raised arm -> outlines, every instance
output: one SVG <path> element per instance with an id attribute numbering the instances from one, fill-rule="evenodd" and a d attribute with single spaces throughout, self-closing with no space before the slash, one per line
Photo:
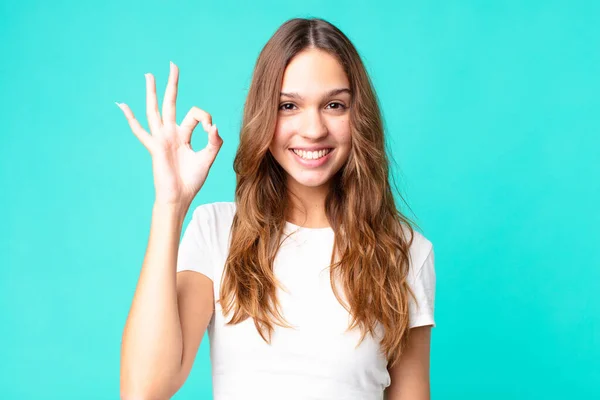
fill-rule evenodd
<path id="1" fill-rule="evenodd" d="M 123 332 L 121 351 L 120 390 L 122 399 L 168 399 L 181 387 L 187 378 L 203 336 L 213 312 L 213 285 L 209 278 L 191 271 L 176 272 L 178 249 L 184 218 L 193 199 L 204 183 L 222 143 L 209 114 L 196 107 L 192 108 L 185 117 L 180 126 L 176 125 L 175 107 L 179 72 L 177 66 L 172 64 L 163 104 L 162 119 L 158 109 L 154 76 L 146 73 L 147 103 L 147 114 L 151 135 L 142 128 L 127 105 L 116 103 L 124 112 L 133 132 L 151 154 L 156 196 L 152 212 L 151 228 L 146 252 L 131 306 Z M 200 121 L 209 135 L 208 145 L 199 152 L 193 151 L 190 144 L 192 132 Z"/>

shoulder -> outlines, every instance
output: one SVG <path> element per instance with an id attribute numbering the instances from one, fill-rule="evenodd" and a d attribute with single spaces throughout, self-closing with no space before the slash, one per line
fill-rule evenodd
<path id="1" fill-rule="evenodd" d="M 192 218 L 197 221 L 209 222 L 217 225 L 224 224 L 230 225 L 235 214 L 236 206 L 235 202 L 213 202 L 200 205 L 195 208 L 193 212 Z"/>
<path id="2" fill-rule="evenodd" d="M 200 205 L 193 210 L 192 216 L 190 224 L 206 238 L 206 240 L 212 242 L 217 241 L 226 244 L 228 240 L 236 210 L 236 206 L 235 202 L 214 202 Z"/>
<path id="3" fill-rule="evenodd" d="M 222 257 L 226 255 L 230 241 L 230 237 L 233 220 L 237 205 L 233 202 L 214 202 L 200 205 L 194 209 L 190 223 L 190 227 L 197 241 L 203 243 L 206 249 L 210 249 L 209 253 Z"/>
<path id="4" fill-rule="evenodd" d="M 420 268 L 424 265 L 425 261 L 432 258 L 433 248 L 433 243 L 425 236 L 421 233 L 413 229 L 413 238 L 409 250 L 410 270 L 415 274 L 419 273 Z M 403 230 L 404 236 L 408 241 L 410 238 L 410 233 L 407 227 L 403 225 Z"/>

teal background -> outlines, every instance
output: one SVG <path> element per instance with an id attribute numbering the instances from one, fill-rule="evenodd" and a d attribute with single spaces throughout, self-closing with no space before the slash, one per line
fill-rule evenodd
<path id="1" fill-rule="evenodd" d="M 0 251 L 0 399 L 114 399 L 119 397 L 120 340 L 146 247 L 154 192 L 149 154 L 133 135 L 115 101 L 128 103 L 146 127 L 144 72 L 155 73 L 161 98 L 172 59 L 181 69 L 178 122 L 193 104 L 211 112 L 225 143 L 193 207 L 208 201 L 232 201 L 235 179 L 232 168 L 244 101 L 257 53 L 280 24 L 289 18 L 317 16 L 331 21 L 349 36 L 363 57 L 379 95 L 403 193 L 436 251 L 436 324 L 432 338 L 431 377 L 433 399 L 525 399 L 600 398 L 600 256 L 597 250 L 600 196 L 600 100 L 600 3 L 593 1 L 457 1 L 343 2 L 55 1 L 2 2 L 0 6 L 0 126 L 0 199 L 2 212 Z M 175 399 L 210 399 L 211 388 L 208 342 L 204 340 L 192 373 Z M 192 141 L 195 149 L 205 146 L 206 134 L 198 128 Z"/>

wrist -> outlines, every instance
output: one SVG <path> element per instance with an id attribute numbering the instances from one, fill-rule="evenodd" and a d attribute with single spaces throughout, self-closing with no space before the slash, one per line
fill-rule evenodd
<path id="1" fill-rule="evenodd" d="M 173 219 L 182 224 L 189 207 L 189 205 L 177 203 L 168 203 L 154 202 L 152 210 L 153 216 L 162 218 L 166 218 Z"/>

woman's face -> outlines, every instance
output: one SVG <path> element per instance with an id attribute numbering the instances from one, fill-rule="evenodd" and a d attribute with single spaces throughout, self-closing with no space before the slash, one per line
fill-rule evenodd
<path id="1" fill-rule="evenodd" d="M 273 139 L 269 149 L 280 166 L 286 171 L 288 184 L 296 188 L 304 186 L 313 188 L 327 185 L 348 159 L 351 147 L 351 138 L 349 122 L 351 98 L 349 82 L 343 68 L 336 58 L 327 52 L 316 49 L 308 49 L 297 54 L 288 65 L 284 73 L 276 127 Z"/>

